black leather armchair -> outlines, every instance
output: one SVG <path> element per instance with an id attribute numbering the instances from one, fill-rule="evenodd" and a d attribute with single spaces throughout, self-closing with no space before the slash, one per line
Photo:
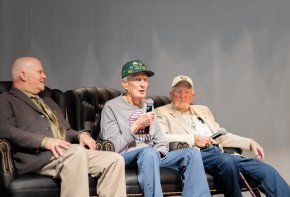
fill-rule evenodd
<path id="1" fill-rule="evenodd" d="M 91 130 L 93 135 L 95 139 L 99 139 L 100 125 L 101 117 L 101 113 L 104 105 L 107 101 L 120 95 L 121 91 L 114 89 L 108 88 L 90 87 L 84 88 L 79 88 L 67 91 L 66 95 L 68 118 L 71 125 L 74 129 L 86 129 Z M 165 196 L 171 196 L 180 195 L 182 191 L 182 185 L 180 175 L 175 171 L 163 168 L 161 168 L 161 182 L 163 191 Z M 127 192 L 128 196 L 142 196 L 138 183 L 135 169 L 126 169 L 126 180 Z M 171 102 L 169 98 L 165 96 L 150 96 L 154 101 L 154 107 L 156 108 L 162 106 Z M 209 185 L 212 195 L 217 194 L 222 194 L 222 192 L 214 182 L 213 176 L 207 175 Z M 172 150 L 181 148 L 188 147 L 188 144 L 180 142 L 170 143 L 170 149 Z M 242 180 L 241 182 L 242 190 L 246 191 L 248 190 Z M 258 191 L 257 188 L 253 182 L 249 182 L 255 191 Z M 230 151 L 241 151 L 238 149 L 233 149 Z M 113 147 L 110 149 L 113 150 Z"/>
<path id="2" fill-rule="evenodd" d="M 0 177 L 0 196 L 3 197 L 60 197 L 60 180 L 45 176 L 35 174 L 31 174 L 17 175 L 17 174 L 14 168 L 13 159 L 13 153 L 11 144 L 6 139 L 0 139 L 0 156 L 1 160 Z M 66 103 L 64 94 L 62 91 L 55 89 L 51 89 L 46 87 L 44 91 L 41 93 L 41 97 L 51 97 L 60 107 L 65 116 L 66 113 Z M 11 81 L 0 81 L 0 94 L 9 91 L 12 85 Z M 96 195 L 96 187 L 97 181 L 89 176 L 90 184 L 90 195 Z"/>
<path id="3" fill-rule="evenodd" d="M 101 88 L 92 87 L 88 88 L 81 88 L 70 90 L 66 92 L 68 118 L 72 128 L 77 129 L 86 129 L 91 130 L 93 135 L 95 139 L 99 139 L 100 125 L 101 117 L 101 113 L 104 105 L 107 101 L 120 95 L 122 93 L 118 90 L 109 88 Z M 181 179 L 179 175 L 176 171 L 168 169 L 162 168 L 161 171 L 161 179 L 162 187 L 164 194 L 168 196 L 173 195 L 180 195 L 182 190 L 182 184 Z M 128 196 L 142 196 L 138 183 L 136 173 L 136 169 L 126 169 L 126 182 L 127 192 Z M 182 146 L 182 144 L 173 143 L 172 146 L 173 147 Z"/>

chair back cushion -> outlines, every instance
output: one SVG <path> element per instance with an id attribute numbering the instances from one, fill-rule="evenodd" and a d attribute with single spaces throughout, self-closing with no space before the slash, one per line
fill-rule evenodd
<path id="1" fill-rule="evenodd" d="M 10 90 L 12 86 L 12 82 L 10 81 L 0 81 L 0 94 L 5 92 L 9 92 L 9 90 Z"/>
<path id="2" fill-rule="evenodd" d="M 59 106 L 65 118 L 66 116 L 66 102 L 64 93 L 60 90 L 56 89 L 51 89 L 47 87 L 45 87 L 44 91 L 43 91 L 39 94 L 41 98 L 45 97 L 49 97 L 53 99 Z M 12 86 L 12 81 L 0 81 L 0 94 L 5 92 L 9 92 Z"/>
<path id="3" fill-rule="evenodd" d="M 154 108 L 155 108 L 166 105 L 167 104 L 171 103 L 171 99 L 169 97 L 165 96 L 149 96 L 149 98 L 152 98 L 154 102 Z"/>
<path id="4" fill-rule="evenodd" d="M 98 139 L 100 130 L 101 113 L 105 103 L 109 100 L 121 95 L 121 91 L 114 89 L 110 88 L 96 87 L 85 87 L 81 88 L 73 89 L 65 92 L 66 97 L 68 117 L 71 127 L 76 130 L 80 130 L 84 129 L 92 131 L 92 136 L 94 139 Z"/>

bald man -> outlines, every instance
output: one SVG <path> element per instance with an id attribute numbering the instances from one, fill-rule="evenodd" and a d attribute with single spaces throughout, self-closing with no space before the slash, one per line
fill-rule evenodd
<path id="1" fill-rule="evenodd" d="M 11 142 L 13 147 L 13 152 L 16 170 L 18 174 L 22 174 L 32 172 L 61 179 L 61 197 L 89 197 L 89 192 L 88 173 L 93 177 L 98 177 L 97 194 L 104 197 L 106 196 L 115 197 L 126 196 L 124 159 L 118 153 L 96 151 L 95 142 L 86 131 L 82 131 L 78 132 L 70 128 L 69 124 L 64 118 L 57 104 L 47 97 L 42 99 L 38 97 L 39 93 L 45 89 L 44 85 L 46 78 L 41 62 L 37 59 L 33 57 L 21 57 L 15 61 L 12 67 L 12 76 L 13 86 L 9 93 L 0 94 L 0 138 L 4 138 Z"/>

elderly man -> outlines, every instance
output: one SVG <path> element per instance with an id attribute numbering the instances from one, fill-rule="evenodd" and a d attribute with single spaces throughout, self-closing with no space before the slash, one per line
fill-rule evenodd
<path id="1" fill-rule="evenodd" d="M 242 196 L 239 184 L 239 173 L 241 172 L 250 177 L 258 183 L 261 190 L 268 196 L 277 196 L 281 197 L 290 196 L 290 191 L 289 186 L 278 173 L 275 169 L 259 160 L 264 158 L 264 153 L 263 149 L 258 143 L 251 139 L 238 136 L 224 131 L 220 137 L 215 140 L 212 137 L 213 134 L 217 134 L 219 131 L 223 130 L 215 120 L 211 112 L 208 107 L 199 105 L 190 105 L 195 95 L 192 79 L 187 76 L 176 76 L 173 80 L 170 92 L 172 103 L 156 109 L 157 116 L 162 130 L 169 141 L 186 141 L 190 146 L 200 148 L 204 166 L 206 171 L 216 177 L 220 181 L 225 192 L 225 196 L 232 196 L 237 197 Z M 221 147 L 237 147 L 245 150 L 249 150 L 254 152 L 257 158 L 247 158 L 237 155 L 224 154 L 222 150 L 218 145 Z"/>
<path id="2" fill-rule="evenodd" d="M 44 88 L 44 84 L 46 77 L 41 62 L 37 59 L 33 57 L 23 57 L 16 60 L 12 66 L 12 75 L 13 87 L 9 93 L 0 94 L 0 138 L 5 138 L 11 142 L 13 147 L 16 170 L 18 174 L 22 174 L 30 172 L 61 179 L 61 197 L 89 197 L 89 192 L 88 173 L 93 177 L 98 176 L 97 194 L 101 197 L 110 196 L 120 197 L 126 196 L 125 177 L 124 171 L 125 171 L 124 159 L 116 153 L 108 152 L 95 151 L 95 142 L 86 131 L 79 132 L 72 130 L 64 118 L 58 106 L 48 97 L 41 99 L 38 95 Z M 79 142 L 79 144 L 71 144 L 74 142 Z"/>
<path id="3" fill-rule="evenodd" d="M 102 112 L 101 123 L 101 138 L 112 141 L 115 146 L 116 151 L 121 154 L 125 159 L 125 163 L 127 167 L 133 165 L 138 166 L 138 170 L 137 174 L 140 187 L 145 197 L 159 197 L 163 196 L 160 181 L 160 167 L 164 167 L 176 170 L 182 174 L 183 188 L 182 197 L 196 196 L 197 197 L 210 196 L 208 185 L 201 159 L 200 153 L 195 149 L 190 148 L 168 152 L 168 143 L 165 138 L 159 127 L 156 115 L 153 111 L 146 113 L 147 104 L 145 98 L 148 85 L 148 77 L 154 76 L 154 72 L 147 70 L 145 64 L 139 60 L 135 60 L 127 63 L 123 66 L 121 74 L 122 78 L 121 83 L 125 91 L 124 94 L 109 101 L 105 105 Z M 145 128 L 150 125 L 148 133 Z"/>

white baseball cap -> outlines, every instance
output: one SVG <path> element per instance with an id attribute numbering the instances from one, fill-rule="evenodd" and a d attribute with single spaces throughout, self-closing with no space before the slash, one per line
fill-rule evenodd
<path id="1" fill-rule="evenodd" d="M 173 80 L 171 87 L 174 87 L 179 83 L 183 81 L 186 82 L 191 85 L 192 88 L 194 88 L 192 80 L 190 77 L 183 75 L 179 75 L 181 76 L 176 76 Z"/>

